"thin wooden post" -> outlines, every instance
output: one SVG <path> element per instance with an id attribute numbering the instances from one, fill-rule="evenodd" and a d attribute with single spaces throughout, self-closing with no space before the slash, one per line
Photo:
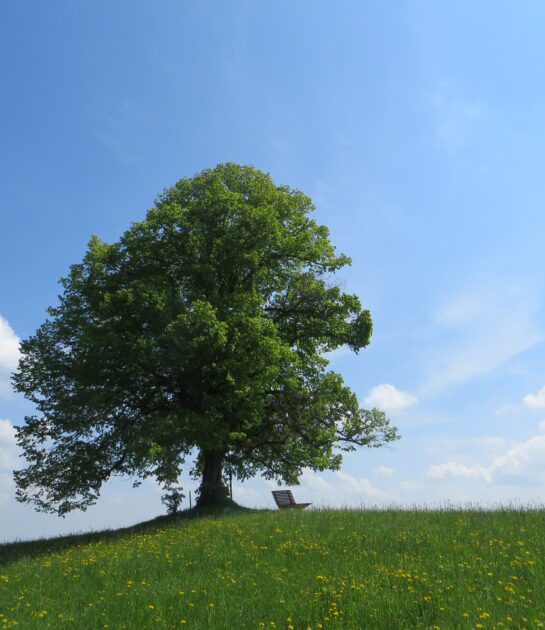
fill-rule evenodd
<path id="1" fill-rule="evenodd" d="M 232 472 L 230 468 L 229 475 L 230 493 L 230 497 L 232 501 L 233 499 L 232 482 Z"/>
<path id="2" fill-rule="evenodd" d="M 189 497 L 190 509 L 192 508 L 192 504 L 191 491 L 189 491 Z"/>

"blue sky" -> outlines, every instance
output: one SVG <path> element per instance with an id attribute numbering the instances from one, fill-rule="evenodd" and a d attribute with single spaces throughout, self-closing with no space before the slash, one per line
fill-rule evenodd
<path id="1" fill-rule="evenodd" d="M 391 449 L 362 450 L 347 458 L 341 473 L 305 473 L 295 498 L 328 505 L 541 502 L 545 497 L 545 338 L 543 236 L 545 232 L 545 80 L 545 45 L 542 35 L 545 7 L 542 3 L 400 1 L 393 10 L 383 2 L 174 2 L 58 0 L 54 3 L 4 1 L 0 9 L 0 266 L 0 540 L 130 524 L 161 513 L 160 490 L 151 482 L 133 491 L 129 479 L 109 482 L 97 507 L 64 519 L 38 514 L 14 501 L 11 471 L 18 459 L 12 430 L 32 407 L 10 391 L 8 374 L 16 365 L 18 340 L 31 335 L 44 319 L 46 307 L 57 302 L 58 280 L 82 256 L 91 233 L 111 242 L 150 208 L 156 195 L 177 180 L 223 161 L 248 163 L 270 173 L 276 182 L 299 188 L 314 198 L 317 219 L 330 227 L 333 242 L 354 261 L 341 275 L 346 290 L 357 293 L 372 313 L 376 329 L 370 347 L 357 356 L 339 350 L 330 358 L 365 405 L 384 407 L 403 436 Z M 248 506 L 272 506 L 269 484 L 258 480 L 235 486 L 235 498 Z"/>

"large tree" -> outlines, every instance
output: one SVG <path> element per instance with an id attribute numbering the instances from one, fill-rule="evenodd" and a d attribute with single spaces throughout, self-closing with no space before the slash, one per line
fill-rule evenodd
<path id="1" fill-rule="evenodd" d="M 49 318 L 21 347 L 22 355 L 13 386 L 35 404 L 37 411 L 18 430 L 18 440 L 29 466 L 15 473 L 18 500 L 33 503 L 37 509 L 63 514 L 75 508 L 83 509 L 97 501 L 102 484 L 113 475 L 153 476 L 166 486 L 176 481 L 186 460 L 201 479 L 198 506 L 225 501 L 224 471 L 228 470 L 241 481 L 258 474 L 294 485 L 305 467 L 315 470 L 338 469 L 344 452 L 359 446 L 379 446 L 399 437 L 381 410 L 362 410 L 355 395 L 336 372 L 328 371 L 325 353 L 345 345 L 356 353 L 369 343 L 373 321 L 356 296 L 344 293 L 334 281 L 334 274 L 351 260 L 335 253 L 326 228 L 308 217 L 314 206 L 307 196 L 286 186 L 277 186 L 269 176 L 251 167 L 228 163 L 180 181 L 161 195 L 144 220 L 133 224 L 116 243 L 108 244 L 93 236 L 82 262 L 72 266 L 62 285 L 59 305 L 48 310 Z"/>

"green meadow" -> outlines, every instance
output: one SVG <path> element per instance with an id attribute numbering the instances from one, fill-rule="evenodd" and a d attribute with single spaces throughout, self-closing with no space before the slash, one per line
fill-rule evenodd
<path id="1" fill-rule="evenodd" d="M 163 517 L 135 528 L 0 546 L 0 628 L 66 628 L 105 629 L 184 628 L 316 630 L 341 629 L 545 628 L 545 512 L 541 510 L 391 510 L 240 511 L 199 517 L 186 513 L 174 518 Z"/>

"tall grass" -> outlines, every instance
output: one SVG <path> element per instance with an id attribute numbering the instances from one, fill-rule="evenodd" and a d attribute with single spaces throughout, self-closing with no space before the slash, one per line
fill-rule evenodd
<path id="1" fill-rule="evenodd" d="M 545 511 L 517 506 L 493 510 L 473 509 L 463 511 L 447 505 L 444 509 L 330 510 L 231 513 L 220 517 L 164 519 L 129 530 L 0 546 L 0 627 L 114 629 L 183 628 L 319 630 L 329 628 L 350 629 L 545 628 Z"/>

